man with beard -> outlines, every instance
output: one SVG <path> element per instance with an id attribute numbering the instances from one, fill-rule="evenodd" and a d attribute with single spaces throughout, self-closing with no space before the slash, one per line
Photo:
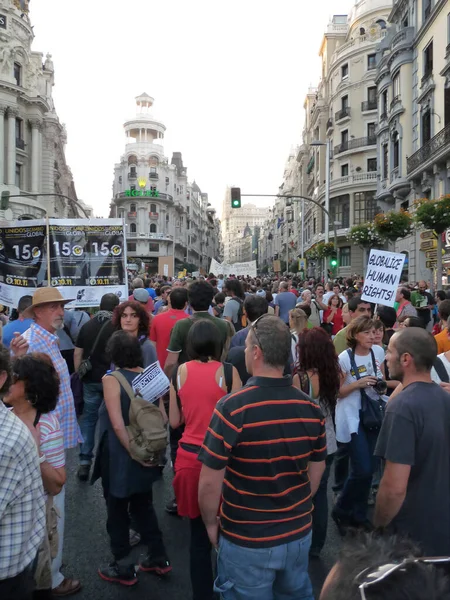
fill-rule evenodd
<path id="1" fill-rule="evenodd" d="M 57 331 L 64 327 L 64 306 L 73 300 L 64 299 L 60 292 L 55 288 L 46 287 L 37 289 L 33 296 L 32 304 L 24 313 L 24 318 L 31 317 L 35 320 L 22 336 L 17 335 L 11 342 L 11 352 L 16 356 L 20 356 L 29 352 L 40 352 L 49 356 L 59 376 L 60 384 L 58 402 L 54 413 L 59 421 L 64 440 L 64 445 L 66 449 L 75 447 L 82 440 L 77 422 L 73 396 L 71 388 L 68 367 L 59 349 Z M 54 496 L 54 504 L 59 514 L 58 525 L 58 534 L 59 540 L 58 553 L 52 563 L 52 592 L 54 597 L 66 596 L 78 592 L 82 586 L 78 580 L 65 578 L 60 571 L 62 564 L 62 553 L 64 534 L 64 510 L 65 486 L 60 493 Z"/>
<path id="2" fill-rule="evenodd" d="M 374 522 L 375 526 L 390 527 L 400 534 L 407 535 L 420 545 L 425 556 L 441 556 L 450 554 L 450 444 L 450 395 L 431 380 L 430 372 L 436 357 L 437 345 L 431 334 L 420 328 L 405 328 L 391 338 L 386 356 L 386 361 L 391 377 L 401 381 L 404 389 L 388 402 L 384 421 L 379 434 L 375 454 L 387 461 L 377 496 Z"/>

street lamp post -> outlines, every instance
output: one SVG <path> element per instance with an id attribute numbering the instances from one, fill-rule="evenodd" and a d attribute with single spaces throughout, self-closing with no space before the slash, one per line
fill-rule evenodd
<path id="1" fill-rule="evenodd" d="M 330 195 L 330 179 L 331 147 L 331 143 L 328 138 L 327 141 L 323 142 L 319 140 L 312 141 L 311 146 L 326 146 L 326 161 L 325 186 L 325 243 L 329 243 L 329 217 Z M 336 243 L 334 248 L 337 249 Z"/>

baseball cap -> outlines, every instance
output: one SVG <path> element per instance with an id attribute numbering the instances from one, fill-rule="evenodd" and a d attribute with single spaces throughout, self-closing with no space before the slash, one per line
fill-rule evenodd
<path id="1" fill-rule="evenodd" d="M 260 296 L 264 298 L 266 298 L 266 294 L 265 290 L 264 290 L 261 289 L 256 292 L 256 295 Z"/>
<path id="2" fill-rule="evenodd" d="M 138 288 L 133 291 L 133 296 L 135 300 L 144 304 L 148 303 L 149 297 L 149 293 L 146 289 L 142 288 Z"/>

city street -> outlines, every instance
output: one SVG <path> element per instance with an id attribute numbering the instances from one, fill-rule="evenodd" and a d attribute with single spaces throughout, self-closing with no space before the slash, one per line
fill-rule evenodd
<path id="1" fill-rule="evenodd" d="M 73 450 L 68 453 L 67 471 L 68 475 L 66 498 L 66 526 L 64 556 L 64 575 L 80 578 L 83 587 L 81 592 L 75 596 L 79 600 L 119 600 L 130 598 L 137 600 L 188 600 L 191 596 L 189 576 L 189 534 L 188 523 L 179 518 L 168 515 L 164 510 L 164 504 L 171 491 L 170 481 L 172 476 L 167 468 L 164 481 L 159 481 L 154 487 L 155 506 L 173 568 L 172 573 L 165 579 L 143 573 L 139 577 L 139 583 L 132 588 L 107 583 L 101 580 L 97 573 L 98 566 L 110 560 L 108 537 L 106 531 L 106 516 L 104 502 L 99 482 L 94 486 L 79 483 L 75 475 L 77 466 L 77 451 Z M 340 543 L 334 523 L 330 522 L 328 541 L 321 560 L 314 560 L 310 566 L 310 572 L 317 599 L 324 579 L 334 562 Z M 145 550 L 144 546 L 139 546 L 133 550 L 136 561 Z"/>

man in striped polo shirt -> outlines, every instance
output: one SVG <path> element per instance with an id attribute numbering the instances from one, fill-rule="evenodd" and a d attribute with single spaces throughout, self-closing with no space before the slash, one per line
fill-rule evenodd
<path id="1" fill-rule="evenodd" d="M 264 600 L 278 597 L 314 600 L 307 570 L 311 533 L 312 498 L 316 492 L 325 467 L 326 445 L 324 418 L 317 404 L 292 386 L 291 376 L 283 377 L 284 368 L 290 356 L 291 342 L 290 332 L 277 316 L 263 315 L 251 326 L 246 341 L 246 368 L 252 376 L 241 390 L 224 397 L 216 406 L 199 458 L 203 464 L 199 488 L 199 502 L 204 522 L 211 542 L 218 550 L 218 574 L 214 588 L 225 600 L 248 599 Z M 219 532 L 218 514 L 220 514 L 220 539 Z"/>

